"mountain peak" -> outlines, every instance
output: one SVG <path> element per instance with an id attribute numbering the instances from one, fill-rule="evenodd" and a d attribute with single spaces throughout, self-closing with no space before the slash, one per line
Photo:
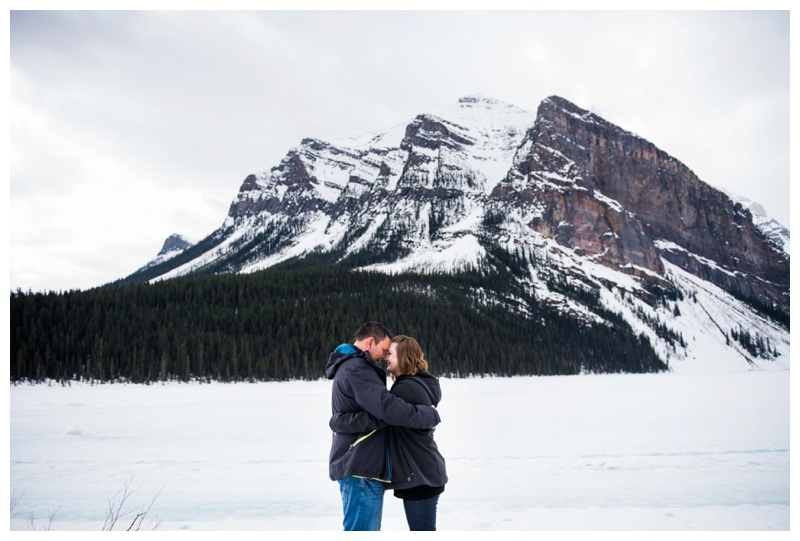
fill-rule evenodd
<path id="1" fill-rule="evenodd" d="M 576 105 L 570 101 L 566 99 L 556 95 L 551 95 L 542 101 L 542 106 L 551 104 L 559 108 L 572 113 L 580 114 L 584 114 L 588 112 L 588 111 L 581 108 Z"/>
<path id="2" fill-rule="evenodd" d="M 183 235 L 177 234 L 171 234 L 165 241 L 161 250 L 157 255 L 157 257 L 165 256 L 176 252 L 180 252 L 193 245 L 195 243 Z"/>
<path id="3" fill-rule="evenodd" d="M 463 110 L 476 109 L 491 111 L 506 109 L 523 110 L 517 106 L 497 99 L 492 97 L 480 94 L 473 94 L 459 98 L 454 107 L 452 105 L 449 109 L 455 108 Z"/>
<path id="4" fill-rule="evenodd" d="M 458 99 L 458 104 L 475 104 L 479 103 L 494 104 L 500 103 L 499 101 L 491 97 L 480 94 L 475 94 L 471 95 L 468 95 Z"/>
<path id="5" fill-rule="evenodd" d="M 473 94 L 461 98 L 454 104 L 441 110 L 436 116 L 494 137 L 501 131 L 507 131 L 524 133 L 535 121 L 536 113 L 485 95 Z"/>

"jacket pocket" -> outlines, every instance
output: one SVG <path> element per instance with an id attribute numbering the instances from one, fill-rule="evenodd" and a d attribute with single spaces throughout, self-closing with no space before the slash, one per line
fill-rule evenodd
<path id="1" fill-rule="evenodd" d="M 376 429 L 362 436 L 361 436 L 349 446 L 349 450 L 353 449 L 362 442 L 368 438 L 376 432 L 377 432 L 377 429 Z"/>

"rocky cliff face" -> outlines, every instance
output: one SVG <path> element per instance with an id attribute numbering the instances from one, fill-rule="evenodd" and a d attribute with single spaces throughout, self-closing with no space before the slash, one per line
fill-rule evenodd
<path id="1" fill-rule="evenodd" d="M 701 181 L 684 165 L 647 141 L 557 97 L 550 97 L 540 105 L 536 122 L 524 143 L 526 151 L 518 156 L 514 168 L 495 194 L 508 200 L 511 195 L 539 206 L 541 210 L 528 226 L 542 234 L 610 266 L 621 269 L 640 267 L 663 276 L 662 258 L 725 289 L 789 312 L 789 257 L 766 241 L 748 210 L 718 190 Z"/>
<path id="2" fill-rule="evenodd" d="M 182 235 L 176 234 L 171 234 L 165 241 L 158 255 L 160 257 L 166 256 L 184 251 L 186 249 L 192 245 L 192 242 Z"/>

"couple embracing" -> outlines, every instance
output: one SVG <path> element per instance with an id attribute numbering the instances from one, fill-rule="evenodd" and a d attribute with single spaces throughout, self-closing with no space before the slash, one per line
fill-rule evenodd
<path id="1" fill-rule="evenodd" d="M 327 378 L 333 380 L 331 429 L 333 430 L 329 469 L 331 479 L 338 481 L 342 498 L 345 530 L 381 530 L 384 490 L 393 489 L 395 495 L 403 500 L 406 517 L 411 530 L 436 530 L 436 505 L 447 481 L 445 462 L 433 438 L 433 428 L 441 421 L 436 408 L 442 396 L 438 380 L 429 373 L 423 352 L 416 340 L 404 335 L 392 336 L 384 326 L 377 322 L 369 322 L 358 328 L 352 344 L 341 344 L 330 356 L 326 370 Z M 387 388 L 387 374 L 377 365 L 384 358 L 387 362 L 387 369 L 394 381 L 390 392 Z"/>

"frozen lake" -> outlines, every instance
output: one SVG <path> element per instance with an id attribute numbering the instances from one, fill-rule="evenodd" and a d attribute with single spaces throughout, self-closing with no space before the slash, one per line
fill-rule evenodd
<path id="1" fill-rule="evenodd" d="M 788 530 L 790 526 L 790 371 L 736 371 L 715 373 L 673 373 L 649 375 L 443 379 L 442 422 L 435 435 L 446 461 L 450 480 L 440 500 L 438 527 L 443 530 Z M 158 530 L 333 530 L 341 530 L 341 507 L 337 484 L 328 479 L 330 381 L 244 384 L 10 386 L 10 456 L 11 530 L 102 530 L 110 500 L 127 485 L 134 491 L 125 508 L 133 512 L 153 502 L 147 518 L 160 521 Z M 386 493 L 383 530 L 407 530 L 400 500 Z"/>

